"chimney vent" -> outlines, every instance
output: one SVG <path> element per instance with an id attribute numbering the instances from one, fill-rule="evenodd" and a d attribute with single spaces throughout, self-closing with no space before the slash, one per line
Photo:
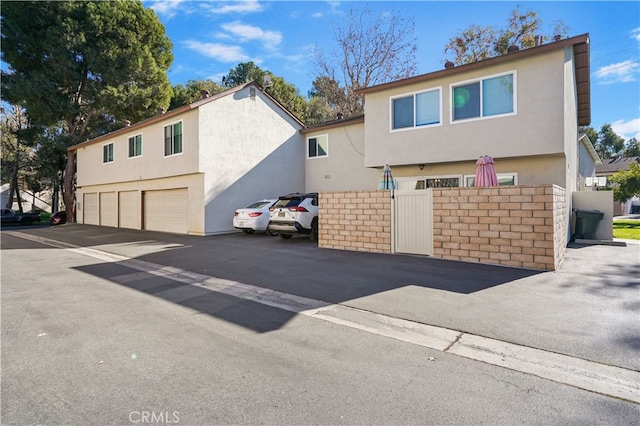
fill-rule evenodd
<path id="1" fill-rule="evenodd" d="M 337 115 L 337 119 L 342 120 L 344 118 L 344 114 L 342 112 L 338 112 Z"/>
<path id="2" fill-rule="evenodd" d="M 454 68 L 455 64 L 453 62 L 449 61 L 448 60 L 445 64 L 445 69 L 449 69 Z"/>
<path id="3" fill-rule="evenodd" d="M 516 52 L 520 50 L 518 45 L 510 45 L 508 48 L 507 52 L 510 53 Z"/>
<path id="4" fill-rule="evenodd" d="M 204 99 L 208 98 L 210 96 L 210 92 L 208 90 L 204 89 L 200 91 L 201 95 L 201 98 Z"/>
<path id="5" fill-rule="evenodd" d="M 534 46 L 539 46 L 543 44 L 543 37 L 541 35 L 537 35 L 535 36 L 534 37 Z"/>
<path id="6" fill-rule="evenodd" d="M 161 107 L 159 107 L 157 111 L 158 115 L 164 115 L 166 111 L 165 108 Z"/>
<path id="7" fill-rule="evenodd" d="M 562 38 L 562 36 L 558 34 L 559 35 L 554 35 L 553 38 L 554 42 L 560 41 Z"/>
<path id="8" fill-rule="evenodd" d="M 130 127 L 131 125 L 131 121 L 129 120 L 125 120 L 124 122 L 124 126 L 126 127 Z"/>

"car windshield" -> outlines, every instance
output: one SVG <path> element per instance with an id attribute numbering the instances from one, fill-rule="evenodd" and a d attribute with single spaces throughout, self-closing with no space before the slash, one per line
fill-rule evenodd
<path id="1" fill-rule="evenodd" d="M 260 209 L 270 204 L 272 202 L 268 201 L 260 201 L 258 202 L 253 203 L 245 208 L 249 209 Z"/>
<path id="2" fill-rule="evenodd" d="M 299 198 L 286 198 L 282 199 L 279 199 L 274 206 L 275 207 L 290 207 L 297 206 L 302 200 Z"/>

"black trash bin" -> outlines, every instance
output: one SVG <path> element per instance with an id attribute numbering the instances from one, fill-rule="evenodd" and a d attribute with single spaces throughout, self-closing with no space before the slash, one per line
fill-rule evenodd
<path id="1" fill-rule="evenodd" d="M 579 239 L 594 239 L 600 222 L 604 218 L 604 213 L 596 210 L 587 210 L 573 209 L 576 215 L 575 230 L 572 240 Z"/>

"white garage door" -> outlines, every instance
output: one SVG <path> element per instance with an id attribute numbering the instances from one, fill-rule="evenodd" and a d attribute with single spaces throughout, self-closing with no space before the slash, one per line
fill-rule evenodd
<path id="1" fill-rule="evenodd" d="M 178 189 L 151 191 L 145 191 L 143 195 L 144 229 L 149 230 L 186 234 L 188 231 L 188 192 L 187 188 Z"/>
<path id="2" fill-rule="evenodd" d="M 124 191 L 119 193 L 119 226 L 122 228 L 135 229 L 139 229 L 140 225 L 140 215 L 141 211 L 140 204 L 140 197 L 138 191 Z"/>
<path id="3" fill-rule="evenodd" d="M 85 224 L 99 225 L 98 197 L 98 193 L 87 193 L 83 195 L 83 202 L 84 206 L 83 215 L 83 220 Z"/>
<path id="4" fill-rule="evenodd" d="M 106 192 L 104 193 L 100 193 L 100 202 L 99 206 L 100 216 L 100 225 L 104 226 L 117 227 L 118 225 L 117 192 Z"/>

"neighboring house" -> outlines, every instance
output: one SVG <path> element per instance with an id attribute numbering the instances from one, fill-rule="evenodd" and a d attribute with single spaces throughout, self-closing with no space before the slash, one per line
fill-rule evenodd
<path id="1" fill-rule="evenodd" d="M 34 209 L 39 209 L 44 211 L 51 212 L 52 208 L 51 203 L 52 196 L 51 191 L 45 191 L 34 194 L 31 191 L 20 189 L 20 195 L 22 202 L 22 207 L 24 211 L 30 211 Z M 10 184 L 7 183 L 0 186 L 0 205 L 2 208 L 6 208 L 10 197 Z M 14 200 L 9 208 L 18 211 L 18 204 L 16 200 Z"/>
<path id="2" fill-rule="evenodd" d="M 69 148 L 77 153 L 76 219 L 79 223 L 197 235 L 207 235 L 233 231 L 232 221 L 234 210 L 256 200 L 304 190 L 304 154 L 300 122 L 256 83 L 251 82 L 212 96 L 204 94 L 201 100 Z"/>
<path id="3" fill-rule="evenodd" d="M 636 163 L 640 163 L 640 156 L 630 157 L 621 157 L 618 156 L 602 160 L 602 163 L 596 166 L 596 176 L 598 177 L 605 178 L 595 183 L 600 187 L 604 187 L 608 185 L 609 177 L 621 171 L 629 170 L 631 164 Z M 640 214 L 640 197 L 633 197 L 632 199 L 622 203 L 614 201 L 613 212 L 614 216 L 619 216 L 631 213 Z"/>
<path id="4" fill-rule="evenodd" d="M 578 191 L 593 190 L 593 188 L 591 184 L 596 176 L 596 170 L 598 165 L 603 164 L 592 142 L 586 134 L 580 134 L 578 148 Z"/>

